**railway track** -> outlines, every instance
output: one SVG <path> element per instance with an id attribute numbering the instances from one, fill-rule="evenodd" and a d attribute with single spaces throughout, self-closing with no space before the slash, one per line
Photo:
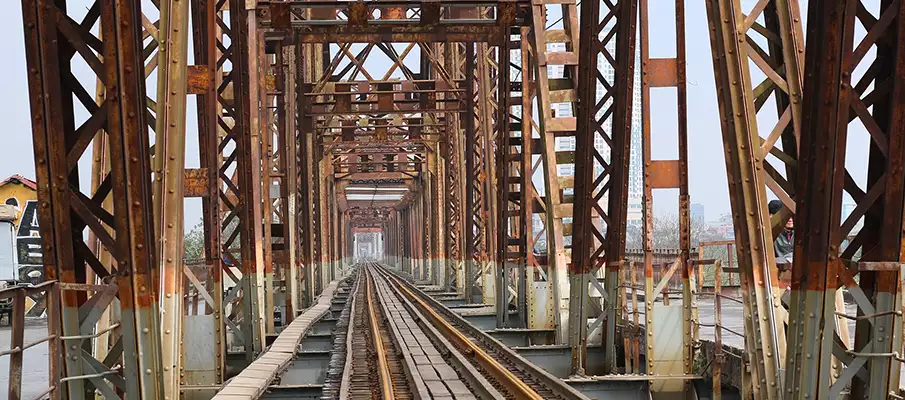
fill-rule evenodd
<path id="1" fill-rule="evenodd" d="M 501 344 L 472 326 L 409 283 L 378 264 L 361 264 L 357 270 L 350 300 L 342 313 L 335 336 L 333 355 L 325 386 L 323 399 L 421 400 L 430 399 L 466 400 L 477 399 L 530 399 L 534 400 L 561 399 L 587 399 L 582 394 L 529 363 Z"/>
<path id="2" fill-rule="evenodd" d="M 560 380 L 531 364 L 519 356 L 507 347 L 473 326 L 453 312 L 409 283 L 396 276 L 387 269 L 377 265 L 368 265 L 372 275 L 385 282 L 390 289 L 407 302 L 412 312 L 417 312 L 423 321 L 439 331 L 446 343 L 453 348 L 447 349 L 464 355 L 473 368 L 483 376 L 484 385 L 488 383 L 504 398 L 513 399 L 582 399 L 587 398 Z"/>
<path id="3" fill-rule="evenodd" d="M 404 360 L 392 338 L 390 323 L 378 310 L 382 308 L 379 296 L 373 294 L 376 290 L 374 283 L 369 279 L 367 292 L 368 296 L 369 314 L 371 318 L 372 332 L 376 334 L 374 344 L 378 354 L 378 370 L 381 374 L 381 382 L 384 399 L 391 398 L 398 400 L 406 400 L 415 399 L 409 387 L 409 382 L 407 374 L 404 368 Z"/>

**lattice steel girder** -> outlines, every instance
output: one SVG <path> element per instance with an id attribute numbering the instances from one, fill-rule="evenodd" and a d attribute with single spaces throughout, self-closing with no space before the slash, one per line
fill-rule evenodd
<path id="1" fill-rule="evenodd" d="M 533 69 L 527 66 L 529 55 L 527 51 L 527 28 L 520 28 L 513 34 L 518 40 L 510 38 L 500 45 L 500 76 L 498 84 L 499 93 L 497 151 L 498 212 L 500 232 L 498 236 L 497 257 L 502 264 L 498 272 L 497 299 L 498 327 L 527 327 L 528 270 L 529 260 L 535 261 L 533 251 L 532 211 L 536 202 L 534 185 L 531 179 L 532 172 L 531 139 L 522 140 L 533 133 L 531 114 L 522 104 L 532 104 L 525 82 L 531 79 L 525 75 L 532 73 Z M 511 320 L 508 311 L 513 302 L 510 297 L 514 299 L 514 305 L 518 311 L 518 320 Z M 522 59 L 518 62 L 512 62 L 512 52 L 517 52 Z M 511 96 L 513 91 L 520 92 L 517 97 Z M 517 70 L 513 77 L 512 69 Z"/>
<path id="2" fill-rule="evenodd" d="M 266 122 L 262 143 L 265 151 L 263 159 L 263 174 L 264 254 L 265 265 L 273 264 L 272 270 L 264 282 L 272 288 L 267 293 L 274 293 L 272 307 L 284 307 L 282 324 L 288 324 L 300 309 L 298 305 L 298 278 L 295 263 L 295 218 L 294 205 L 296 193 L 295 156 L 295 115 L 294 103 L 295 69 L 293 48 L 284 45 L 284 40 L 274 40 L 265 47 L 264 68 L 265 74 L 263 114 Z M 274 323 L 272 313 L 267 313 L 268 331 Z M 273 186 L 278 189 L 277 193 L 272 193 Z M 278 297 L 283 297 L 281 305 Z"/>
<path id="3" fill-rule="evenodd" d="M 496 195 L 496 220 L 497 232 L 491 238 L 496 240 L 496 257 L 497 266 L 493 271 L 496 282 L 496 296 L 497 328 L 509 327 L 511 323 L 509 314 L 511 277 L 511 269 L 515 270 L 518 277 L 523 275 L 525 267 L 523 262 L 524 218 L 519 211 L 517 200 L 518 192 L 512 193 L 518 168 L 517 163 L 512 154 L 511 119 L 512 106 L 511 91 L 511 62 L 512 44 L 511 35 L 507 35 L 497 47 L 498 51 L 497 104 L 495 152 L 496 172 L 496 187 L 490 188 Z M 513 248 L 518 255 L 512 257 L 509 253 Z"/>
<path id="4" fill-rule="evenodd" d="M 133 399 L 157 399 L 162 397 L 159 322 L 154 305 L 157 289 L 155 280 L 156 256 L 151 199 L 149 139 L 146 122 L 145 81 L 143 73 L 141 13 L 138 2 L 100 1 L 92 5 L 81 24 L 74 23 L 67 11 L 66 1 L 25 0 L 23 10 L 37 177 L 42 184 L 38 187 L 40 227 L 44 243 L 45 279 L 61 281 L 63 291 L 61 316 L 63 337 L 84 335 L 79 325 L 93 328 L 100 313 L 117 295 L 121 311 L 122 376 L 102 369 L 104 380 L 93 381 L 105 395 L 116 395 L 106 383 L 110 382 Z M 77 163 L 99 129 L 107 135 L 110 157 L 110 172 L 94 192 L 85 194 L 80 189 Z M 107 368 L 78 345 L 66 346 L 66 377 L 71 379 L 61 390 L 68 390 L 69 398 L 83 398 L 86 394 L 85 373 L 96 367 Z M 96 104 L 77 79 L 70 79 L 74 52 L 79 52 L 106 90 L 102 103 Z M 82 239 L 87 227 L 113 256 L 115 268 L 108 272 Z M 81 125 L 76 126 L 74 96 L 87 108 L 89 116 Z M 106 281 L 103 285 L 85 285 L 88 267 Z M 91 303 L 74 285 L 67 288 L 67 284 L 81 284 L 82 290 L 97 291 Z M 88 31 L 99 20 L 102 40 Z M 103 209 L 102 203 L 109 195 L 112 199 L 112 212 Z M 81 321 L 81 312 L 96 320 Z"/>
<path id="5" fill-rule="evenodd" d="M 464 250 L 463 213 L 463 173 L 464 169 L 463 154 L 463 140 L 458 114 L 454 114 L 445 120 L 447 136 L 445 141 L 441 143 L 441 151 L 444 161 L 446 201 L 443 208 L 445 212 L 444 219 L 447 227 L 446 234 L 446 251 L 447 257 L 445 269 L 447 288 L 465 289 L 463 285 L 464 280 L 460 279 L 460 272 L 464 272 L 463 259 Z M 455 45 L 448 43 L 446 44 L 434 44 L 437 53 L 441 53 L 443 66 L 448 73 L 452 75 L 452 79 L 458 79 L 461 71 L 459 67 L 462 56 Z M 434 74 L 439 74 L 439 67 L 430 71 Z M 464 294 L 463 290 L 458 291 Z"/>
<path id="6" fill-rule="evenodd" d="M 870 2 L 837 0 L 810 3 L 807 43 L 799 167 L 795 241 L 786 377 L 787 398 L 836 398 L 849 386 L 852 398 L 880 399 L 898 391 L 900 370 L 899 353 L 902 347 L 901 292 L 902 274 L 905 197 L 905 123 L 905 85 L 900 78 L 905 72 L 905 25 L 901 19 L 905 12 L 905 4 L 898 2 Z M 850 121 L 857 119 L 868 131 L 870 143 L 866 187 L 861 188 L 847 175 L 846 164 Z M 844 285 L 855 298 L 858 308 L 857 323 L 854 349 L 834 337 L 834 291 Z M 855 210 L 842 222 L 842 203 L 845 192 L 857 202 Z M 831 360 L 834 354 L 847 365 L 835 381 Z M 864 217 L 864 226 L 852 240 L 844 243 L 857 222 Z M 862 37 L 855 34 L 858 22 L 868 27 L 868 34 Z M 859 262 L 851 261 L 859 249 L 863 253 Z M 855 72 L 865 63 L 870 63 L 863 74 Z M 867 57 L 868 49 L 876 48 L 875 56 Z"/>
<path id="7" fill-rule="evenodd" d="M 282 203 L 282 220 L 284 236 L 284 250 L 287 258 L 283 278 L 286 282 L 288 299 L 286 305 L 289 316 L 284 322 L 289 323 L 302 309 L 301 300 L 303 284 L 300 279 L 304 277 L 298 265 L 298 250 L 299 242 L 295 226 L 298 222 L 297 214 L 298 190 L 297 171 L 298 165 L 295 153 L 297 146 L 295 113 L 297 104 L 294 89 L 298 83 L 296 67 L 299 61 L 292 46 L 281 46 L 281 52 L 277 56 L 277 63 L 280 67 L 280 74 L 277 79 L 279 91 L 283 94 L 277 104 L 279 115 L 279 136 L 281 145 L 278 151 L 278 156 L 281 160 L 282 175 L 280 189 L 280 194 Z"/>
<path id="8" fill-rule="evenodd" d="M 778 306 L 781 293 L 772 240 L 785 224 L 796 198 L 794 187 L 798 169 L 794 164 L 797 158 L 801 119 L 801 65 L 803 53 L 801 26 L 797 0 L 782 0 L 756 6 L 746 15 L 739 1 L 713 0 L 707 3 L 708 17 L 711 23 L 711 38 L 728 174 L 744 300 L 746 337 L 756 338 L 745 347 L 749 358 L 766 360 L 750 369 L 753 394 L 758 397 L 777 398 L 782 395 L 781 372 L 784 368 L 786 312 Z M 767 188 L 784 202 L 786 209 L 773 222 L 767 211 Z M 751 81 L 751 62 L 767 75 L 759 85 Z M 738 37 L 763 35 L 770 45 L 764 50 L 753 38 L 741 43 Z M 765 124 L 770 119 L 757 117 L 774 111 L 780 116 L 774 124 Z M 775 96 L 776 108 L 763 107 L 771 94 Z M 753 22 L 762 16 L 767 25 L 755 30 Z M 784 178 L 770 162 L 784 165 Z M 780 230 L 770 228 L 779 224 Z"/>
<path id="9" fill-rule="evenodd" d="M 582 37 L 595 40 L 581 40 L 578 54 L 577 123 L 576 135 L 575 202 L 573 221 L 572 261 L 570 269 L 570 296 L 571 366 L 573 374 L 583 374 L 587 362 L 588 310 L 590 305 L 589 286 L 593 282 L 598 287 L 596 273 L 606 260 L 606 270 L 603 312 L 591 327 L 600 327 L 600 318 L 605 318 L 606 326 L 603 333 L 604 355 L 604 371 L 616 373 L 616 349 L 615 345 L 618 274 L 624 252 L 628 194 L 628 170 L 632 129 L 632 110 L 635 55 L 635 36 L 636 0 L 627 0 L 601 10 L 599 0 L 592 0 L 582 8 L 579 31 L 585 33 Z M 605 52 L 603 59 L 612 60 L 614 75 L 611 83 L 598 69 L 598 57 Z M 611 144 L 608 163 L 594 144 L 597 137 Z M 598 99 L 597 92 L 598 85 L 607 88 L 606 93 Z M 603 196 L 609 196 L 605 212 L 601 206 Z M 609 47 L 615 47 L 615 56 L 610 53 Z M 612 41 L 616 46 L 607 46 Z"/>
<path id="10" fill-rule="evenodd" d="M 440 154 L 441 143 L 436 143 L 433 147 L 432 151 L 427 155 L 428 161 L 428 177 L 430 181 L 431 201 L 430 219 L 433 227 L 432 242 L 432 260 L 436 284 L 443 288 L 448 283 L 447 276 L 445 272 L 446 262 L 446 233 L 447 227 L 444 220 L 443 208 L 447 194 L 444 185 L 444 166 Z"/>
<path id="11" fill-rule="evenodd" d="M 579 38 L 576 3 L 537 2 L 532 5 L 532 23 L 529 37 L 535 62 L 535 83 L 538 111 L 536 115 L 539 134 L 544 180 L 544 209 L 547 240 L 547 276 L 548 308 L 553 317 L 543 329 L 555 328 L 557 343 L 568 343 L 568 297 L 564 296 L 568 289 L 567 268 L 570 262 L 564 239 L 570 235 L 571 225 L 563 221 L 572 215 L 572 198 L 564 195 L 564 190 L 574 186 L 574 179 L 564 176 L 560 177 L 558 170 L 560 165 L 568 168 L 573 163 L 570 151 L 557 152 L 557 138 L 575 138 L 576 118 L 554 116 L 552 104 L 560 100 L 571 105 L 573 112 L 575 107 L 575 96 L 569 96 L 570 91 L 576 89 L 577 81 L 564 79 L 565 90 L 555 90 L 549 77 L 550 67 L 561 66 L 566 76 L 577 76 L 577 42 Z M 563 16 L 563 29 L 547 28 L 546 5 L 561 4 Z M 563 48 L 548 52 L 548 33 L 551 42 L 564 43 Z M 566 157 L 557 157 L 560 152 Z M 555 99 L 553 95 L 564 96 Z"/>
<path id="12" fill-rule="evenodd" d="M 188 90 L 188 79 L 189 1 L 165 1 L 160 3 L 160 31 L 162 45 L 158 55 L 157 116 L 154 165 L 154 208 L 157 238 L 159 237 L 158 255 L 161 269 L 161 288 L 163 292 L 159 297 L 161 313 L 161 356 L 164 367 L 162 378 L 166 397 L 174 399 L 180 397 L 180 389 L 183 354 L 183 334 L 185 276 L 184 267 L 184 228 L 186 107 Z"/>
<path id="13" fill-rule="evenodd" d="M 519 166 L 520 201 L 525 223 L 525 243 L 526 269 L 524 279 L 525 295 L 519 297 L 520 315 L 524 321 L 524 326 L 529 329 L 548 329 L 552 327 L 553 311 L 549 305 L 553 302 L 546 300 L 550 295 L 549 283 L 546 290 L 535 290 L 535 283 L 545 277 L 549 277 L 549 268 L 542 262 L 543 256 L 535 252 L 536 244 L 543 235 L 546 240 L 547 232 L 545 228 L 545 206 L 533 179 L 534 175 L 544 162 L 542 157 L 536 163 L 532 156 L 537 152 L 535 148 L 542 148 L 539 138 L 535 139 L 534 135 L 539 135 L 539 128 L 534 119 L 534 100 L 537 96 L 537 87 L 534 76 L 538 73 L 532 54 L 535 44 L 530 35 L 531 28 L 523 27 L 519 29 L 523 40 L 520 41 L 521 69 L 521 81 L 513 82 L 513 90 L 521 90 L 520 109 L 521 117 L 517 126 L 521 131 L 522 138 Z M 535 235 L 535 226 L 534 215 L 539 215 L 541 233 Z"/>
<path id="14" fill-rule="evenodd" d="M 209 320 L 205 321 L 213 326 L 214 337 L 201 339 L 183 336 L 183 345 L 187 348 L 192 346 L 194 340 L 214 340 L 213 371 L 185 371 L 184 383 L 197 385 L 222 383 L 225 379 L 226 349 L 226 319 L 224 311 L 224 259 L 221 244 L 222 235 L 221 224 L 222 220 L 220 194 L 220 141 L 218 124 L 222 110 L 218 98 L 218 87 L 222 80 L 222 74 L 216 75 L 219 56 L 217 48 L 217 4 L 210 0 L 192 0 L 191 4 L 193 33 L 193 44 L 196 67 L 206 77 L 205 84 L 197 92 L 197 113 L 201 175 L 206 182 L 202 195 L 202 221 L 204 232 L 204 262 L 210 274 L 207 290 L 212 302 L 206 310 Z"/>
<path id="15" fill-rule="evenodd" d="M 260 128 L 259 143 L 261 154 L 261 166 L 260 170 L 261 188 L 262 235 L 261 248 L 263 255 L 263 265 L 264 271 L 262 292 L 264 300 L 264 310 L 274 310 L 276 306 L 276 285 L 280 268 L 274 263 L 274 246 L 273 233 L 278 209 L 273 200 L 272 188 L 275 183 L 275 176 L 281 175 L 278 171 L 279 161 L 275 156 L 275 141 L 279 147 L 283 143 L 278 137 L 279 124 L 274 122 L 278 119 L 276 108 L 273 104 L 278 97 L 282 97 L 282 93 L 277 91 L 278 79 L 276 72 L 279 68 L 273 55 L 266 53 L 266 48 L 271 47 L 275 50 L 271 53 L 279 52 L 282 43 L 278 41 L 271 46 L 264 46 L 257 52 L 253 53 L 257 59 L 259 84 L 257 90 L 261 103 L 255 108 L 259 118 Z M 276 330 L 274 312 L 264 312 L 265 334 L 274 334 Z M 258 44 L 263 45 L 261 40 Z"/>
<path id="16" fill-rule="evenodd" d="M 234 216 L 239 218 L 237 232 L 240 248 L 240 262 L 242 275 L 242 292 L 243 316 L 241 321 L 244 338 L 246 359 L 252 361 L 264 350 L 265 312 L 264 287 L 264 266 L 262 242 L 262 225 L 257 221 L 263 221 L 261 205 L 262 194 L 260 169 L 261 153 L 259 142 L 262 131 L 257 105 L 260 98 L 258 68 L 259 50 L 256 19 L 253 12 L 245 8 L 245 0 L 229 0 L 230 32 L 230 58 L 232 69 L 229 73 L 233 91 L 232 104 L 226 104 L 225 108 L 234 122 L 232 130 L 235 151 L 238 197 Z"/>
<path id="17" fill-rule="evenodd" d="M 498 42 L 507 35 L 506 27 L 526 24 L 530 2 L 523 0 L 500 1 L 479 0 L 465 4 L 450 0 L 413 2 L 409 1 L 382 1 L 360 2 L 332 1 L 306 1 L 299 0 L 287 2 L 258 1 L 258 10 L 263 26 L 279 31 L 299 30 L 298 40 L 303 43 L 320 43 L 327 42 L 342 43 L 361 42 L 366 43 L 389 42 L 456 42 L 477 41 Z M 329 19 L 307 19 L 302 16 L 315 10 L 334 17 Z M 379 10 L 381 14 L 375 18 L 375 10 Z M 490 10 L 486 14 L 478 10 Z"/>
<path id="18" fill-rule="evenodd" d="M 316 292 L 315 279 L 313 227 L 312 192 L 313 188 L 311 182 L 314 121 L 307 112 L 310 108 L 310 99 L 304 96 L 304 90 L 311 85 L 304 82 L 307 78 L 303 66 L 306 62 L 302 45 L 295 45 L 297 71 L 296 75 L 298 79 L 295 88 L 295 98 L 297 102 L 297 132 L 292 133 L 296 136 L 297 149 L 296 154 L 298 169 L 297 183 L 298 201 L 298 216 L 297 233 L 299 240 L 299 259 L 303 272 L 303 281 L 304 298 L 302 302 L 302 307 L 309 307 L 313 304 L 314 296 Z"/>
<path id="19" fill-rule="evenodd" d="M 484 232 L 483 226 L 475 230 L 476 207 L 480 207 L 481 201 L 479 197 L 484 187 L 476 181 L 477 177 L 475 170 L 476 152 L 480 151 L 477 142 L 477 130 L 474 117 L 467 114 L 460 117 L 465 139 L 464 149 L 465 155 L 465 221 L 465 233 L 464 237 L 465 241 L 464 257 L 465 266 L 464 289 L 462 293 L 468 303 L 473 302 L 475 261 L 480 259 L 477 253 L 480 249 L 479 245 Z M 464 52 L 465 66 L 465 83 L 466 93 L 463 99 L 465 110 L 475 110 L 474 94 L 475 88 L 475 60 L 474 43 L 466 43 Z"/>
<path id="20" fill-rule="evenodd" d="M 497 295 L 495 287 L 499 268 L 496 250 L 499 233 L 497 215 L 498 206 L 496 201 L 499 184 L 495 181 L 497 165 L 494 146 L 500 132 L 498 104 L 499 86 L 499 72 L 498 63 L 500 59 L 495 52 L 495 48 L 486 43 L 479 43 L 476 50 L 477 80 L 477 112 L 475 116 L 480 133 L 480 170 L 476 171 L 483 185 L 480 216 L 484 231 L 481 267 L 477 280 L 482 286 L 482 304 L 495 304 Z"/>

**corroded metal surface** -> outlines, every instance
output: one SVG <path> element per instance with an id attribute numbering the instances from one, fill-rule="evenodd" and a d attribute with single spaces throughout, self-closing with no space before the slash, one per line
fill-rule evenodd
<path id="1" fill-rule="evenodd" d="M 798 0 L 706 0 L 735 238 L 725 264 L 693 254 L 689 216 L 686 66 L 684 1 L 674 1 L 675 35 L 664 35 L 651 23 L 655 2 L 643 0 L 575 2 L 571 0 L 379 1 L 227 0 L 93 1 L 83 11 L 63 0 L 22 0 L 45 272 L 60 291 L 45 300 L 57 341 L 78 340 L 84 345 L 54 346 L 52 397 L 207 398 L 234 373 L 226 368 L 229 353 L 242 352 L 249 374 L 265 363 L 276 367 L 252 382 L 240 373 L 227 388 L 258 396 L 299 344 L 290 339 L 336 280 L 351 272 L 356 255 L 389 264 L 411 279 L 440 291 L 445 302 L 483 303 L 495 310 L 494 326 L 555 332 L 557 344 L 569 350 L 571 374 L 586 375 L 588 343 L 603 345 L 604 380 L 646 380 L 654 396 L 692 393 L 709 385 L 690 384 L 701 377 L 699 358 L 706 358 L 712 374 L 728 371 L 721 347 L 702 352 L 698 297 L 715 296 L 715 335 L 743 333 L 720 322 L 722 291 L 739 273 L 748 361 L 738 380 L 745 398 L 885 398 L 897 392 L 901 374 L 903 177 L 902 1 L 860 0 L 811 1 L 806 53 Z M 437 351 L 441 329 L 397 323 L 385 313 L 432 318 L 421 300 L 400 295 L 400 286 L 382 282 L 360 288 L 371 294 L 351 327 L 371 326 L 378 351 L 393 347 L 402 331 L 427 335 Z M 678 249 L 660 261 L 652 246 L 654 190 L 679 189 Z M 630 157 L 643 157 L 643 265 L 631 262 L 625 246 Z M 651 91 L 675 87 L 677 157 L 654 159 Z M 771 245 L 791 215 L 796 219 L 795 262 L 787 301 Z M 201 198 L 204 249 L 196 260 L 183 260 L 184 216 L 191 197 Z M 340 396 L 346 359 L 362 349 L 335 352 L 323 393 Z M 409 356 L 380 351 L 385 382 L 402 383 Z M 196 96 L 199 154 L 185 154 L 193 132 L 189 96 Z M 643 151 L 631 155 L 632 114 L 640 111 Z M 17 398 L 22 351 L 13 350 L 9 397 Z M 443 338 L 465 350 L 447 359 L 461 374 L 475 349 Z M 675 57 L 654 58 L 649 50 L 667 39 Z M 867 139 L 868 157 L 852 157 L 853 140 Z M 83 188 L 79 164 L 90 161 L 91 184 Z M 341 321 L 336 345 L 356 340 Z M 713 294 L 702 282 L 710 269 L 718 274 Z M 770 216 L 766 202 L 775 196 L 784 207 Z M 523 380 L 550 378 L 540 373 L 520 371 Z M 267 335 L 287 329 L 267 351 Z M 11 342 L 28 347 L 17 328 Z M 635 92 L 641 93 L 641 110 L 632 109 Z M 465 386 L 493 387 L 471 379 Z M 629 334 L 617 342 L 618 325 Z M 505 392 L 519 388 L 494 382 Z M 863 126 L 860 138 L 848 125 Z"/>

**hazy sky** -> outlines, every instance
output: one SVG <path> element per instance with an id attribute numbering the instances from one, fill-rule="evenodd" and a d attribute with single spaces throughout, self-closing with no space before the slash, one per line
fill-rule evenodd
<path id="1" fill-rule="evenodd" d="M 708 27 L 703 0 L 687 0 L 686 19 L 688 99 L 689 163 L 691 202 L 705 205 L 707 219 L 715 219 L 730 209 L 723 151 L 713 74 Z M 0 51 L 6 58 L 0 65 L 0 92 L 5 95 L 0 102 L 0 118 L 4 123 L 3 143 L 0 147 L 0 179 L 17 173 L 34 178 L 34 172 L 30 113 L 25 72 L 24 40 L 22 30 L 21 3 L 17 1 L 5 2 L 4 13 L 0 13 Z M 651 101 L 653 158 L 675 158 L 677 153 L 675 91 L 671 89 L 655 89 Z M 672 2 L 663 2 L 667 7 L 660 7 L 661 0 L 651 0 L 650 26 L 657 36 L 651 38 L 651 57 L 675 57 L 674 43 L 675 27 Z M 863 128 L 855 126 L 850 136 L 849 164 L 857 181 L 862 182 L 866 163 L 867 141 Z M 655 195 L 655 209 L 657 213 L 674 213 L 677 206 L 677 192 L 669 192 Z M 189 113 L 188 153 L 197 154 L 193 109 Z M 187 207 L 186 222 L 191 225 L 200 218 L 200 201 L 191 201 Z M 197 160 L 188 160 L 188 167 L 197 167 Z M 802 0 L 802 11 L 806 14 L 806 2 Z M 762 75 L 754 75 L 755 80 L 761 79 Z"/>

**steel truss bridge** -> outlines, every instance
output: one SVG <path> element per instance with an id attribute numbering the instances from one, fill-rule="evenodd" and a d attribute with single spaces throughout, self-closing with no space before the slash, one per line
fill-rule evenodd
<path id="1" fill-rule="evenodd" d="M 22 397 L 22 365 L 29 348 L 47 341 L 50 386 L 40 396 L 59 398 L 197 399 L 224 398 L 453 398 L 556 398 L 624 398 L 901 399 L 905 259 L 905 2 L 894 0 L 813 0 L 801 11 L 798 0 L 704 0 L 710 37 L 687 37 L 684 0 L 472 0 L 374 1 L 298 0 L 21 0 L 46 284 L 0 291 L 4 299 L 45 293 L 49 335 L 35 342 L 23 335 L 24 310 L 15 310 L 10 351 L 9 398 Z M 693 255 L 688 190 L 688 112 L 686 43 L 710 43 L 734 226 L 734 265 Z M 679 245 L 671 263 L 655 266 L 653 193 L 661 189 L 678 195 Z M 639 157 L 643 166 L 643 256 L 630 262 L 625 249 L 630 161 Z M 772 241 L 794 215 L 796 241 L 789 296 L 776 268 Z M 183 258 L 186 210 L 195 207 L 203 216 L 203 264 L 187 266 Z M 721 343 L 729 328 L 720 315 L 728 303 L 740 303 L 743 346 L 733 349 Z M 651 92 L 665 87 L 676 113 L 652 115 Z M 672 159 L 653 158 L 653 134 L 677 145 Z M 669 33 L 649 23 L 653 7 L 675 16 Z M 633 113 L 640 113 L 642 147 L 631 154 Z M 674 57 L 651 57 L 652 46 L 675 48 Z M 719 286 L 740 281 L 737 296 L 724 295 Z M 856 142 L 869 148 L 863 157 L 846 152 Z M 766 203 L 779 198 L 783 210 L 771 216 Z M 867 166 L 866 179 L 851 171 L 853 163 Z M 652 133 L 657 119 L 676 129 Z M 843 220 L 843 200 L 857 204 Z M 319 360 L 328 359 L 321 369 L 302 370 Z M 703 270 L 715 281 L 705 291 Z"/>

